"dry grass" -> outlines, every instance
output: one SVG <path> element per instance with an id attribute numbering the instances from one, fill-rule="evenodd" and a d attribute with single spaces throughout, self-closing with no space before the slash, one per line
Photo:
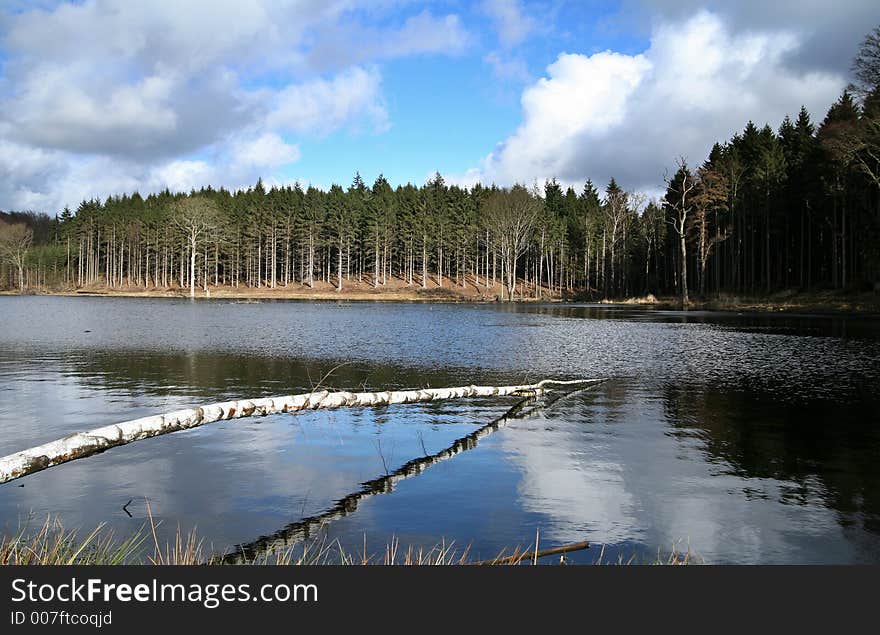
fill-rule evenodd
<path id="1" fill-rule="evenodd" d="M 435 302 L 491 302 L 506 294 L 499 279 L 487 286 L 485 277 L 479 278 L 479 283 L 473 275 L 467 275 L 463 285 L 453 277 L 444 277 L 442 288 L 435 275 L 429 275 L 423 289 L 420 277 L 416 276 L 411 284 L 395 276 L 390 277 L 376 288 L 369 274 L 359 279 L 355 276 L 344 279 L 342 292 L 337 290 L 334 276 L 330 282 L 316 279 L 313 288 L 298 282 L 291 282 L 286 287 L 280 281 L 275 288 L 263 285 L 259 288 L 227 285 L 209 286 L 207 294 L 203 288 L 196 288 L 195 298 L 232 299 L 272 299 Z M 62 286 L 33 287 L 25 290 L 25 294 L 48 295 L 125 297 L 163 297 L 184 298 L 189 297 L 189 288 L 176 285 L 161 287 L 126 286 L 111 288 L 102 283 L 79 288 Z M 534 301 L 535 285 L 518 279 L 516 294 L 518 301 Z M 544 300 L 560 300 L 559 293 L 543 287 L 541 295 Z M 0 289 L 0 295 L 19 295 L 19 289 Z"/>
<path id="2" fill-rule="evenodd" d="M 635 555 L 627 558 L 619 554 L 615 560 L 609 560 L 605 558 L 605 547 L 603 544 L 598 557 L 593 563 L 595 565 L 643 565 L 641 564 L 672 566 L 685 566 L 695 564 L 705 564 L 702 559 L 692 553 L 689 544 L 683 551 L 678 544 L 673 544 L 671 551 L 665 554 L 658 548 L 657 554 L 653 560 L 646 561 L 638 560 Z"/>
<path id="3" fill-rule="evenodd" d="M 150 514 L 149 523 L 126 539 L 120 540 L 101 524 L 82 538 L 74 531 L 65 530 L 57 519 L 49 518 L 32 532 L 23 526 L 13 535 L 0 538 L 0 565 L 112 565 L 135 564 L 174 565 L 215 565 L 223 563 L 222 556 L 209 552 L 195 530 L 184 532 L 178 527 L 170 542 L 160 543 L 156 530 L 158 526 Z M 398 566 L 487 565 L 535 565 L 539 562 L 566 564 L 571 561 L 564 554 L 546 559 L 539 555 L 537 535 L 535 543 L 509 551 L 504 550 L 493 559 L 480 561 L 471 557 L 469 546 L 462 549 L 444 540 L 430 548 L 401 545 L 396 537 L 392 538 L 380 553 L 370 553 L 365 540 L 361 550 L 347 552 L 338 540 L 316 539 L 299 543 L 287 549 L 246 559 L 246 565 L 342 565 L 353 566 L 376 565 Z M 619 557 L 613 561 L 606 560 L 604 546 L 593 564 L 601 565 L 618 564 L 622 565 L 639 564 L 684 565 L 697 563 L 689 548 L 683 552 L 675 547 L 666 556 L 659 551 L 654 562 L 643 562 Z"/>
<path id="4" fill-rule="evenodd" d="M 0 538 L 0 565 L 75 565 L 104 564 L 111 565 L 132 563 L 140 552 L 146 537 L 145 531 L 141 530 L 125 540 L 117 540 L 111 531 L 100 525 L 83 538 L 78 538 L 76 531 L 66 531 L 57 519 L 47 518 L 44 524 L 33 533 L 29 533 L 27 526 L 22 527 L 13 535 Z"/>
<path id="5" fill-rule="evenodd" d="M 156 530 L 159 523 L 150 522 L 125 540 L 117 540 L 113 533 L 101 525 L 81 539 L 75 531 L 65 530 L 58 520 L 49 518 L 32 533 L 25 526 L 14 534 L 0 539 L 0 565 L 112 565 L 127 564 L 190 565 L 221 564 L 221 558 L 208 552 L 195 530 L 184 532 L 178 527 L 170 542 L 161 543 Z M 337 540 L 330 541 L 320 540 L 305 541 L 285 550 L 252 558 L 246 563 L 260 565 L 442 565 L 469 564 L 468 549 L 458 553 L 453 544 L 441 543 L 430 549 L 409 547 L 402 549 L 397 538 L 392 538 L 382 554 L 373 554 L 367 551 L 365 542 L 363 552 L 347 552 Z"/>
<path id="6" fill-rule="evenodd" d="M 215 287 L 210 285 L 207 293 L 201 288 L 196 289 L 195 298 L 230 299 L 273 299 L 379 301 L 453 302 L 493 301 L 501 292 L 500 282 L 487 289 L 483 280 L 479 286 L 473 277 L 468 276 L 465 286 L 456 283 L 454 279 L 444 278 L 442 287 L 430 276 L 425 289 L 418 281 L 411 285 L 398 278 L 389 278 L 386 284 L 374 287 L 368 276 L 361 280 L 344 280 L 342 291 L 338 291 L 334 283 L 316 280 L 314 288 L 298 283 L 291 283 L 286 287 L 280 284 L 274 289 L 265 285 L 260 288 L 223 285 Z M 127 297 L 189 297 L 189 289 L 176 287 L 160 288 L 129 287 L 111 288 L 104 285 L 92 285 L 87 287 L 62 289 L 41 289 L 38 293 L 52 295 Z M 8 290 L 8 295 L 17 294 L 18 290 Z"/>

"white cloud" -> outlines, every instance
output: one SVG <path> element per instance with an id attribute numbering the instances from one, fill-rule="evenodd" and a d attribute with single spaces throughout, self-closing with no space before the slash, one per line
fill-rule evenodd
<path id="1" fill-rule="evenodd" d="M 271 170 L 298 161 L 300 152 L 296 145 L 287 143 L 278 134 L 266 133 L 250 138 L 246 133 L 224 141 L 217 151 L 203 158 L 172 159 L 145 164 L 136 161 L 104 156 L 73 157 L 69 153 L 36 149 L 0 141 L 0 181 L 0 192 L 20 203 L 14 209 L 59 210 L 65 205 L 75 208 L 81 200 L 102 199 L 109 195 L 137 191 L 144 193 L 158 191 L 167 188 L 174 192 L 185 192 L 207 186 L 223 186 L 232 190 L 252 186 L 261 176 L 269 183 L 279 184 L 286 179 L 274 178 Z"/>
<path id="2" fill-rule="evenodd" d="M 401 29 L 394 33 L 394 37 L 382 40 L 382 57 L 398 57 L 411 54 L 440 52 L 450 54 L 459 54 L 468 46 L 469 37 L 463 26 L 459 17 L 451 14 L 441 17 L 436 17 L 426 10 L 419 14 L 408 18 Z"/>
<path id="3" fill-rule="evenodd" d="M 525 14 L 520 0 L 483 0 L 482 6 L 483 11 L 493 20 L 497 30 L 499 40 L 504 47 L 509 47 L 517 45 L 527 38 L 536 29 L 536 23 L 531 17 Z"/>
<path id="4" fill-rule="evenodd" d="M 5 46 L 14 51 L 36 51 L 40 63 L 64 63 L 71 60 L 104 58 L 115 66 L 123 63 L 142 70 L 154 68 L 176 69 L 185 74 L 212 68 L 219 63 L 239 68 L 267 58 L 265 54 L 298 49 L 307 30 L 338 18 L 342 11 L 359 3 L 346 0 L 305 1 L 294 0 L 157 0 L 147 3 L 134 3 L 127 0 L 85 0 L 81 2 L 61 2 L 52 10 L 34 10 L 8 16 Z"/>
<path id="5" fill-rule="evenodd" d="M 612 175 L 626 187 L 653 190 L 661 183 L 664 170 L 680 154 L 696 164 L 704 159 L 713 142 L 726 139 L 751 119 L 776 126 L 787 113 L 796 113 L 803 103 L 819 119 L 846 83 L 844 76 L 832 73 L 797 71 L 785 66 L 785 58 L 801 44 L 796 34 L 783 31 L 731 34 L 718 16 L 704 11 L 684 21 L 660 23 L 652 33 L 650 48 L 640 55 L 626 55 L 609 51 L 592 55 L 562 54 L 547 70 L 547 75 L 525 90 L 522 96 L 523 120 L 518 129 L 476 167 L 460 179 L 502 183 L 542 181 L 553 176 L 569 184 L 580 184 L 588 177 L 603 185 Z"/>
<path id="6" fill-rule="evenodd" d="M 121 146 L 129 153 L 153 144 L 153 140 L 172 135 L 177 131 L 179 118 L 169 100 L 177 84 L 173 77 L 148 76 L 131 84 L 114 85 L 101 82 L 101 91 L 95 89 L 96 82 L 84 81 L 85 73 L 60 66 L 45 68 L 26 77 L 16 92 L 15 98 L 6 103 L 5 116 L 15 127 L 14 137 L 21 141 L 44 147 L 81 151 L 116 152 Z"/>
<path id="7" fill-rule="evenodd" d="M 366 119 L 372 129 L 378 132 L 386 130 L 389 125 L 388 116 L 381 97 L 380 76 L 376 69 L 368 70 L 356 67 L 343 72 L 330 80 L 320 79 L 290 86 L 275 95 L 267 119 L 268 126 L 301 134 L 311 134 L 326 135 L 347 124 L 357 125 L 361 118 Z"/>
<path id="8" fill-rule="evenodd" d="M 185 191 L 205 185 L 211 184 L 216 175 L 216 170 L 205 161 L 197 160 L 175 160 L 154 169 L 150 172 L 151 179 L 146 182 L 158 182 L 164 184 L 173 192 Z"/>
<path id="9" fill-rule="evenodd" d="M 238 143 L 234 148 L 233 153 L 236 163 L 243 166 L 266 167 L 276 167 L 297 161 L 300 156 L 299 148 L 295 145 L 286 143 L 280 136 L 274 133 L 265 133 L 255 139 Z"/>
<path id="10" fill-rule="evenodd" d="M 520 0 L 484 0 L 481 4 L 482 11 L 489 17 L 496 29 L 500 50 L 494 50 L 485 55 L 483 60 L 491 69 L 495 78 L 502 81 L 510 81 L 524 83 L 530 80 L 531 76 L 524 60 L 511 50 L 537 31 L 537 25 L 534 19 L 526 14 Z"/>
<path id="11" fill-rule="evenodd" d="M 661 12 L 669 20 L 679 21 L 705 8 L 720 16 L 732 31 L 737 32 L 784 30 L 798 35 L 800 46 L 790 51 L 786 60 L 788 64 L 803 69 L 822 69 L 845 73 L 849 71 L 851 62 L 863 38 L 880 20 L 880 7 L 875 0 L 847 0 L 845 4 L 838 6 L 829 4 L 826 0 L 800 0 L 796 2 L 768 2 L 764 0 L 661 0 L 627 0 L 621 14 L 628 17 L 645 15 L 644 9 Z"/>
<path id="12" fill-rule="evenodd" d="M 425 54 L 459 55 L 468 47 L 471 38 L 457 15 L 436 16 L 427 9 L 406 19 L 400 28 L 381 28 L 345 22 L 326 25 L 313 34 L 314 44 L 308 51 L 307 63 L 316 68 L 322 69 L 331 66 L 359 64 L 369 60 L 383 60 Z"/>
<path id="13" fill-rule="evenodd" d="M 48 181 L 51 176 L 65 169 L 65 162 L 59 153 L 48 151 L 8 141 L 0 125 L 0 192 L 9 199 L 17 202 L 16 209 L 29 210 L 41 210 L 48 190 Z"/>

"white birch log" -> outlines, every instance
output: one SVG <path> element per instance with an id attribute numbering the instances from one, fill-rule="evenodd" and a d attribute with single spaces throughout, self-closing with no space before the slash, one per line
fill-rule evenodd
<path id="1" fill-rule="evenodd" d="M 308 409 L 330 409 L 342 407 L 374 406 L 476 397 L 533 394 L 543 394 L 547 385 L 569 385 L 589 383 L 597 380 L 586 379 L 567 381 L 544 380 L 536 384 L 493 387 L 489 386 L 474 386 L 360 393 L 320 391 L 296 395 L 224 402 L 126 421 L 83 432 L 78 432 L 57 440 L 0 458 L 0 484 L 73 460 L 86 457 L 114 447 L 164 434 L 225 420 L 282 413 L 291 413 Z"/>

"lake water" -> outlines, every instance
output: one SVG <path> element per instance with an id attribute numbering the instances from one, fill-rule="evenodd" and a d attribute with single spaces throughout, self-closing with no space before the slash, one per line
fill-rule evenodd
<path id="1" fill-rule="evenodd" d="M 349 549 L 380 554 L 393 536 L 403 545 L 431 546 L 443 540 L 480 558 L 533 542 L 537 531 L 545 548 L 588 539 L 595 546 L 572 557 L 576 562 L 594 562 L 604 544 L 606 559 L 650 560 L 675 548 L 710 563 L 880 563 L 880 322 L 877 318 L 688 312 L 587 305 L 479 305 L 194 301 L 167 299 L 0 297 L 0 455 L 109 423 L 216 401 L 306 392 L 334 368 L 323 384 L 348 390 L 510 384 L 549 378 L 604 377 L 609 381 L 511 421 L 473 446 L 347 508 L 348 514 L 321 515 L 364 484 L 418 457 L 437 453 L 505 413 L 517 398 L 482 399 L 302 413 L 229 421 L 138 442 L 0 485 L 0 530 L 13 533 L 21 523 L 39 524 L 50 514 L 86 532 L 102 521 L 122 536 L 144 525 L 148 503 L 163 535 L 194 528 L 215 553 L 257 550 L 274 540 L 294 540 L 303 534 L 339 540 Z"/>

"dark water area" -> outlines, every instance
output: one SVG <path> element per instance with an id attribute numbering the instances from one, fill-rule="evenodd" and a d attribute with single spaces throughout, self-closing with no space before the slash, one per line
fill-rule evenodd
<path id="1" fill-rule="evenodd" d="M 426 455 L 438 454 L 507 412 L 516 398 L 482 399 L 302 413 L 229 421 L 130 444 L 0 486 L 0 530 L 11 533 L 24 523 L 39 524 L 51 513 L 67 527 L 87 531 L 103 521 L 120 536 L 138 530 L 146 521 L 147 501 L 164 538 L 196 527 L 207 548 L 219 553 L 302 538 L 305 518 L 308 535 L 340 540 L 348 549 L 381 553 L 392 536 L 402 544 L 430 547 L 442 540 L 481 558 L 533 541 L 537 530 L 545 547 L 589 539 L 595 546 L 572 557 L 579 562 L 593 562 L 604 545 L 606 559 L 649 561 L 676 548 L 711 563 L 880 563 L 880 319 L 875 317 L 685 312 L 591 305 L 478 305 L 201 301 L 112 298 L 0 297 L 0 456 L 81 430 L 206 402 L 307 392 L 335 367 L 325 384 L 347 390 L 532 382 L 545 378 L 603 377 L 609 381 L 515 420 L 375 495 L 362 497 L 343 514 L 324 515 L 366 483 Z"/>

